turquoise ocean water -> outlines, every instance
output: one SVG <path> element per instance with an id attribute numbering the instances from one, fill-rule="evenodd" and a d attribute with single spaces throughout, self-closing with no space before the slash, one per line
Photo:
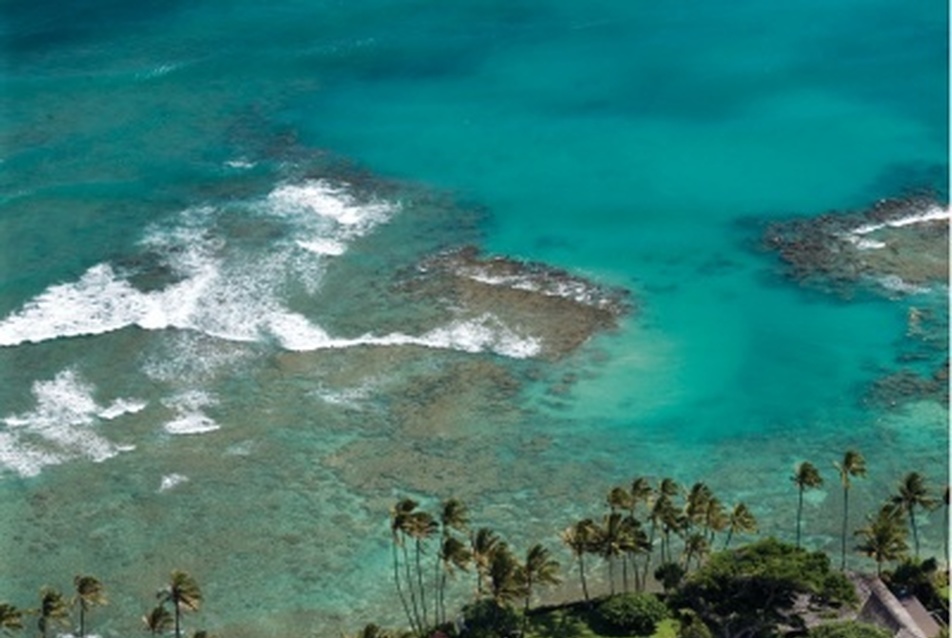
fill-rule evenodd
<path id="1" fill-rule="evenodd" d="M 0 599 L 29 607 L 42 584 L 68 586 L 75 572 L 94 572 L 111 587 L 111 606 L 94 614 L 98 633 L 131 636 L 171 568 L 196 574 L 208 599 L 199 623 L 226 636 L 337 635 L 369 621 L 399 623 L 399 603 L 389 581 L 387 509 L 399 496 L 464 498 L 476 523 L 494 526 L 518 548 L 535 539 L 557 548 L 557 532 L 578 516 L 597 515 L 606 489 L 640 474 L 706 481 L 725 502 L 747 501 L 765 533 L 791 538 L 796 494 L 787 478 L 798 460 L 813 460 L 829 483 L 809 499 L 805 531 L 809 546 L 836 551 L 840 506 L 832 462 L 851 446 L 867 456 L 870 476 L 856 484 L 851 501 L 855 528 L 908 470 L 921 470 L 934 486 L 948 481 L 948 407 L 933 400 L 908 400 L 888 408 L 867 399 L 873 383 L 887 373 L 946 360 L 947 338 L 922 344 L 908 335 L 909 308 L 927 308 L 948 322 L 948 287 L 890 299 L 860 293 L 848 299 L 801 287 L 781 276 L 775 256 L 757 249 L 765 222 L 863 207 L 911 188 L 931 188 L 948 205 L 948 6 L 939 0 L 807 0 L 783 6 L 762 0 L 725 3 L 418 1 L 150 2 L 0 0 L 3 49 L 0 167 Z M 401 292 L 421 259 L 466 244 L 490 254 L 549 264 L 599 284 L 630 289 L 635 311 L 560 359 L 533 356 L 533 326 L 503 326 L 491 317 L 465 318 L 443 298 Z M 925 547 L 941 550 L 942 523 L 934 513 L 922 522 Z"/>

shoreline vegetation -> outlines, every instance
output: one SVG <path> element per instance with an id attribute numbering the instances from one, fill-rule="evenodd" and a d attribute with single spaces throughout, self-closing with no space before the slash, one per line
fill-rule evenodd
<path id="1" fill-rule="evenodd" d="M 557 536 L 574 561 L 562 566 L 544 543 L 533 543 L 523 554 L 490 528 L 472 526 L 466 506 L 452 497 L 438 504 L 432 514 L 411 498 L 400 499 L 390 510 L 391 578 L 408 625 L 392 631 L 371 623 L 347 637 L 360 638 L 557 638 L 611 636 L 674 638 L 805 636 L 812 638 L 883 638 L 893 634 L 856 620 L 858 597 L 852 579 L 870 578 L 852 570 L 847 558 L 855 552 L 875 561 L 877 575 L 895 594 L 916 596 L 948 634 L 949 606 L 948 542 L 949 486 L 937 493 L 919 471 L 907 473 L 877 511 L 866 513 L 863 526 L 850 530 L 848 494 L 868 472 L 862 454 L 851 449 L 831 465 L 844 491 L 842 553 L 835 557 L 801 547 L 803 493 L 825 483 L 818 467 L 804 460 L 790 477 L 797 500 L 792 497 L 790 536 L 796 544 L 770 537 L 749 542 L 758 532 L 755 514 L 744 503 L 724 504 L 703 481 L 683 486 L 668 478 L 635 477 L 629 484 L 610 487 L 600 516 L 573 521 Z M 95 608 L 108 604 L 105 585 L 92 575 L 77 575 L 72 596 L 44 586 L 36 608 L 0 603 L 0 631 L 14 636 L 33 622 L 41 637 L 84 638 L 95 621 Z M 156 595 L 157 604 L 142 616 L 142 628 L 151 634 L 208 638 L 219 635 L 203 630 L 185 631 L 183 615 L 200 611 L 204 600 L 196 578 L 176 569 Z M 942 509 L 944 559 L 920 557 L 919 514 Z M 583 597 L 544 605 L 537 602 L 547 588 L 577 577 Z M 449 583 L 470 579 L 469 603 L 448 595 Z M 589 580 L 597 569 L 607 590 L 593 596 Z M 75 633 L 56 632 L 70 627 Z"/>

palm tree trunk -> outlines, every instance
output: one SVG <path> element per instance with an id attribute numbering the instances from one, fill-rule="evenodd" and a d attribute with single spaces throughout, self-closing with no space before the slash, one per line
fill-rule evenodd
<path id="1" fill-rule="evenodd" d="M 423 581 L 423 572 L 421 560 L 422 551 L 421 542 L 418 538 L 415 543 L 415 552 L 417 575 L 423 623 L 421 627 L 428 628 L 428 614 L 425 597 L 425 589 Z"/>
<path id="2" fill-rule="evenodd" d="M 725 542 L 724 547 L 725 551 L 727 549 L 732 539 L 732 536 L 734 529 L 732 525 L 728 530 L 728 533 L 727 533 Z"/>
<path id="3" fill-rule="evenodd" d="M 848 500 L 849 488 L 844 486 L 844 511 L 842 527 L 841 565 L 841 571 L 845 571 L 846 567 L 846 544 L 848 520 Z"/>
<path id="4" fill-rule="evenodd" d="M 645 562 L 642 577 L 642 583 L 646 585 L 650 566 L 652 553 L 653 555 L 656 525 L 653 519 L 652 522 L 649 537 L 649 550 L 646 554 Z"/>
<path id="5" fill-rule="evenodd" d="M 85 611 L 84 606 L 82 602 L 80 602 L 80 606 L 79 625 L 80 623 L 79 632 L 79 638 L 85 638 Z"/>
<path id="6" fill-rule="evenodd" d="M 404 570 L 411 601 L 413 611 L 415 626 L 417 627 L 418 635 L 422 635 L 423 631 L 423 626 L 420 621 L 420 617 L 413 578 L 410 563 L 409 554 L 405 543 L 403 544 L 404 564 Z"/>
<path id="7" fill-rule="evenodd" d="M 393 551 L 393 569 L 395 582 L 397 590 L 402 606 L 413 631 L 416 632 L 416 628 L 414 624 L 414 619 L 407 601 L 406 596 L 401 585 L 401 581 L 399 571 L 399 563 L 396 539 L 395 539 L 392 547 Z"/>
<path id="8" fill-rule="evenodd" d="M 583 590 L 583 594 L 586 602 L 590 601 L 585 575 L 584 560 L 581 553 L 579 555 L 579 562 L 581 582 Z"/>
<path id="9" fill-rule="evenodd" d="M 914 511 L 914 506 L 910 504 L 909 510 L 909 514 L 910 522 L 913 533 L 915 557 L 918 562 L 919 556 L 919 541 L 916 521 Z"/>
<path id="10" fill-rule="evenodd" d="M 803 496 L 803 486 L 800 486 L 798 503 L 796 527 L 796 546 L 798 550 L 801 545 L 801 522 L 802 518 Z"/>
<path id="11" fill-rule="evenodd" d="M 181 638 L 180 627 L 180 605 L 177 599 L 174 601 L 175 611 L 175 632 L 176 638 Z"/>
<path id="12" fill-rule="evenodd" d="M 528 627 L 528 619 L 532 589 L 532 582 L 531 575 L 527 574 L 526 583 L 526 592 L 522 628 L 522 634 L 525 635 Z"/>
<path id="13" fill-rule="evenodd" d="M 608 564 L 610 587 L 610 594 L 614 595 L 615 593 L 614 565 L 615 561 L 613 556 L 608 556 Z"/>

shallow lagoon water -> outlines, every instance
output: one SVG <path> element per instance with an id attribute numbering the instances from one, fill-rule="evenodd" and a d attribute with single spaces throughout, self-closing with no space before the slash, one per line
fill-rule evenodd
<path id="1" fill-rule="evenodd" d="M 472 507 L 474 522 L 495 527 L 520 548 L 537 539 L 557 548 L 557 533 L 575 517 L 596 515 L 606 489 L 641 474 L 707 481 L 725 502 L 747 501 L 765 534 L 791 535 L 795 494 L 787 478 L 798 460 L 815 461 L 829 484 L 809 500 L 805 530 L 809 546 L 836 551 L 840 502 L 831 462 L 854 445 L 869 459 L 870 477 L 856 484 L 851 502 L 857 526 L 907 470 L 922 470 L 934 485 L 947 481 L 947 406 L 923 399 L 886 407 L 867 401 L 871 383 L 903 366 L 909 307 L 928 307 L 947 317 L 947 287 L 912 296 L 842 298 L 786 280 L 776 256 L 758 248 L 767 221 L 862 207 L 925 186 L 947 201 L 947 6 L 934 0 L 814 3 L 783 7 L 752 0 L 726 6 L 461 2 L 449 7 L 406 2 L 250 4 L 10 4 L 1 16 L 5 39 L 0 288 L 0 453 L 4 599 L 28 607 L 41 584 L 67 585 L 77 571 L 94 571 L 111 588 L 111 606 L 95 614 L 102 635 L 128 635 L 171 568 L 192 571 L 206 590 L 207 605 L 197 622 L 227 635 L 337 634 L 368 621 L 399 622 L 399 603 L 389 583 L 387 509 L 398 496 L 461 497 Z M 488 255 L 543 262 L 604 287 L 629 289 L 632 312 L 563 357 L 532 356 L 533 325 L 504 325 L 438 297 L 414 275 L 421 259 L 472 244 Z M 942 526 L 934 513 L 923 524 L 924 545 L 936 551 Z M 947 359 L 947 340 L 928 347 L 929 362 Z"/>

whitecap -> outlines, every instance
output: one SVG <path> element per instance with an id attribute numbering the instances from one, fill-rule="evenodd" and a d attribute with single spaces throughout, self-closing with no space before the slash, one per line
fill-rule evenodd
<path id="1" fill-rule="evenodd" d="M 164 492 L 169 490 L 190 480 L 187 476 L 177 473 L 171 473 L 173 474 L 164 475 L 161 479 L 160 485 L 157 491 L 160 492 Z"/>
<path id="2" fill-rule="evenodd" d="M 102 419 L 111 420 L 116 418 L 125 414 L 133 414 L 142 411 L 147 405 L 147 401 L 136 400 L 118 399 L 109 406 L 101 410 L 98 414 Z"/>
<path id="3" fill-rule="evenodd" d="M 946 220 L 950 220 L 950 208 L 943 208 L 938 206 L 934 206 L 923 212 L 914 214 L 884 222 L 864 225 L 852 230 L 850 234 L 859 235 L 868 234 L 887 227 L 897 228 L 931 221 Z"/>
<path id="4" fill-rule="evenodd" d="M 219 402 L 217 398 L 201 390 L 190 390 L 163 400 L 163 404 L 176 414 L 176 418 L 168 422 L 163 426 L 166 432 L 173 434 L 202 434 L 220 429 L 220 425 L 202 411 L 204 407 L 215 405 Z"/>
<path id="5" fill-rule="evenodd" d="M 0 465 L 25 476 L 37 475 L 43 467 L 78 458 L 86 458 L 95 462 L 102 462 L 122 452 L 132 450 L 133 446 L 116 444 L 94 431 L 93 427 L 103 413 L 110 414 L 116 412 L 116 404 L 135 405 L 132 401 L 122 399 L 107 408 L 99 406 L 93 398 L 93 388 L 81 380 L 73 370 L 63 370 L 51 381 L 36 381 L 31 389 L 37 403 L 34 410 L 23 414 L 9 415 L 2 420 L 8 430 L 0 433 Z"/>

